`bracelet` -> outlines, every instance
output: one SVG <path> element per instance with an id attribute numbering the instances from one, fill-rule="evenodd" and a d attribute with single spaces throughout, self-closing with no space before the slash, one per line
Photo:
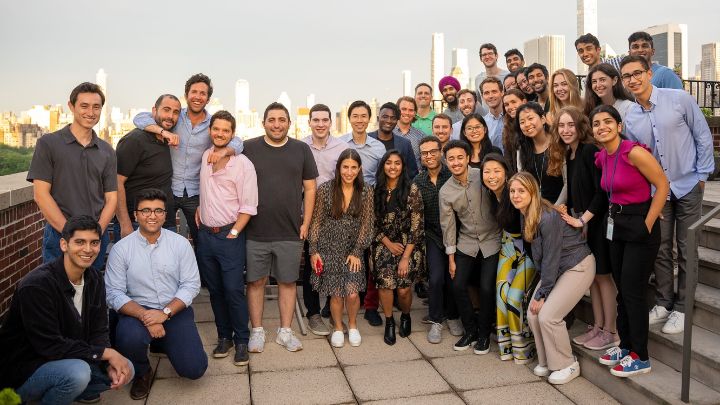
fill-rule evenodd
<path id="1" fill-rule="evenodd" d="M 581 227 L 584 227 L 586 224 L 587 223 L 583 220 L 582 216 L 578 218 L 581 223 Z"/>

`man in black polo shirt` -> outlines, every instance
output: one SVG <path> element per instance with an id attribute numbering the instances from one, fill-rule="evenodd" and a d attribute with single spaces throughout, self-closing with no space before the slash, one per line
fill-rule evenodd
<path id="1" fill-rule="evenodd" d="M 43 262 L 47 263 L 61 256 L 60 243 L 60 233 L 69 217 L 81 215 L 88 215 L 98 221 L 102 231 L 100 251 L 92 267 L 99 269 L 103 267 L 108 238 L 105 232 L 108 225 L 115 213 L 117 201 L 116 153 L 108 143 L 98 138 L 92 128 L 98 123 L 105 98 L 101 88 L 95 84 L 86 82 L 79 85 L 72 90 L 68 106 L 73 115 L 73 122 L 59 131 L 42 136 L 37 142 L 28 174 L 27 180 L 33 183 L 34 199 L 47 222 L 44 230 L 42 251 Z"/>
<path id="2" fill-rule="evenodd" d="M 24 402 L 36 401 L 55 404 L 69 404 L 74 400 L 89 402 L 97 400 L 103 390 L 120 388 L 134 377 L 133 365 L 124 357 L 109 347 L 107 312 L 103 279 L 97 271 L 87 271 L 100 250 L 100 226 L 91 216 L 80 216 L 68 219 L 64 224 L 60 245 L 63 255 L 54 261 L 44 264 L 32 271 L 19 282 L 14 294 L 8 314 L 0 330 L 0 387 L 14 387 Z"/>
<path id="3" fill-rule="evenodd" d="M 154 188 L 164 191 L 168 197 L 166 210 L 170 213 L 174 213 L 172 187 L 172 164 L 169 146 L 162 136 L 136 128 L 127 134 L 117 143 L 117 166 L 118 200 L 116 215 L 117 220 L 115 232 L 122 237 L 129 235 L 137 226 L 137 222 L 132 219 L 129 213 L 134 211 L 136 193 L 142 190 Z M 176 96 L 169 94 L 164 94 L 158 98 L 152 110 L 152 115 L 156 123 L 167 131 L 171 130 L 177 123 L 181 108 L 180 102 Z M 166 215 L 164 227 L 175 231 L 175 215 Z"/>

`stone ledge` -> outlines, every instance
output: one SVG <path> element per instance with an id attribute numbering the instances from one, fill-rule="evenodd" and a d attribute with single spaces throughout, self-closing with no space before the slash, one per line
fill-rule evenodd
<path id="1" fill-rule="evenodd" d="M 4 210 L 12 206 L 18 205 L 33 200 L 33 185 L 26 181 L 27 171 L 4 176 L 0 176 L 0 210 Z"/>

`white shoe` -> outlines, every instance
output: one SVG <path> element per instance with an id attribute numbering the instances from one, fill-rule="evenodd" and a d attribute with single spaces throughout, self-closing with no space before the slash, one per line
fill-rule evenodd
<path id="1" fill-rule="evenodd" d="M 302 343 L 298 339 L 290 328 L 285 329 L 281 328 L 278 328 L 276 340 L 276 343 L 284 347 L 291 352 L 295 352 L 303 349 Z"/>
<path id="2" fill-rule="evenodd" d="M 684 329 L 685 314 L 677 311 L 672 311 L 669 316 L 667 321 L 662 329 L 662 333 L 669 334 L 675 334 L 682 333 Z"/>
<path id="3" fill-rule="evenodd" d="M 457 319 L 448 319 L 447 322 L 448 328 L 452 336 L 462 336 L 464 333 L 464 329 L 460 319 L 459 318 Z"/>
<path id="4" fill-rule="evenodd" d="M 348 332 L 348 340 L 350 344 L 352 347 L 356 347 L 360 346 L 362 339 L 360 333 L 358 329 L 349 329 Z"/>
<path id="5" fill-rule="evenodd" d="M 533 373 L 537 376 L 542 377 L 547 377 L 550 373 L 549 369 L 545 366 L 539 365 L 539 364 L 533 369 Z"/>
<path id="6" fill-rule="evenodd" d="M 668 320 L 670 313 L 665 307 L 656 305 L 649 311 L 649 325 L 653 325 L 665 322 Z"/>
<path id="7" fill-rule="evenodd" d="M 580 375 L 580 368 L 579 363 L 576 361 L 569 366 L 563 369 L 552 372 L 548 378 L 549 383 L 557 385 L 564 384 L 569 382 Z"/>
<path id="8" fill-rule="evenodd" d="M 251 331 L 248 344 L 248 352 L 253 353 L 259 353 L 263 352 L 264 348 L 265 340 L 265 330 L 261 327 L 256 328 L 252 328 Z"/>
<path id="9" fill-rule="evenodd" d="M 341 331 L 337 331 L 337 330 L 332 333 L 331 340 L 331 344 L 333 347 L 340 348 L 344 346 L 344 333 Z"/>

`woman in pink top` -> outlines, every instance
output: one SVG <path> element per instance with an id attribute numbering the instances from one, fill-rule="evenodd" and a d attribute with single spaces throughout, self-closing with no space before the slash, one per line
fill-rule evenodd
<path id="1" fill-rule="evenodd" d="M 612 106 L 602 105 L 595 108 L 590 115 L 594 137 L 605 148 L 596 154 L 595 164 L 602 170 L 601 187 L 607 192 L 610 204 L 606 221 L 605 236 L 609 240 L 610 260 L 613 277 L 618 289 L 618 308 L 617 327 L 620 340 L 620 347 L 611 347 L 599 360 L 601 364 L 613 366 L 611 373 L 622 378 L 651 371 L 647 348 L 648 332 L 648 312 L 645 300 L 649 276 L 652 271 L 660 242 L 660 232 L 658 220 L 669 191 L 669 185 L 662 169 L 644 145 L 621 138 L 622 122 L 619 112 Z M 651 184 L 657 191 L 651 196 Z"/>

